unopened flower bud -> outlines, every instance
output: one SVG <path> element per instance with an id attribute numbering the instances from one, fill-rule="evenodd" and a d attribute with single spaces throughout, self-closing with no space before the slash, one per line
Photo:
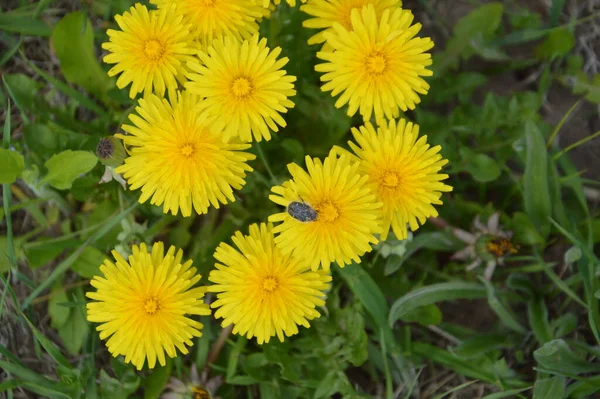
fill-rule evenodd
<path id="1" fill-rule="evenodd" d="M 121 140 L 120 140 L 113 136 L 109 136 L 103 138 L 100 140 L 96 149 L 96 154 L 98 158 L 104 165 L 112 167 L 116 167 L 122 165 L 124 160 L 126 157 L 126 153 Z"/>

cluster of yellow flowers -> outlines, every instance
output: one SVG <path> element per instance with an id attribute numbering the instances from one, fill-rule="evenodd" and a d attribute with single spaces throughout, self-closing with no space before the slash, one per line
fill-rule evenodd
<path id="1" fill-rule="evenodd" d="M 398 0 L 303 0 L 300 9 L 311 16 L 303 26 L 319 30 L 308 43 L 323 45 L 317 56 L 325 62 L 317 65 L 325 90 L 338 97 L 336 107 L 348 106 L 349 116 L 359 111 L 366 124 L 352 130 L 351 151 L 335 146 L 324 160 L 306 157 L 306 170 L 294 163 L 287 165 L 292 178 L 273 189 L 269 198 L 286 209 L 270 217 L 268 223 L 250 225 L 248 236 L 238 232 L 232 237 L 234 246 L 221 242 L 214 255 L 217 263 L 209 275 L 209 287 L 194 287 L 200 278 L 190 261 L 182 262 L 183 252 L 172 247 L 165 253 L 163 244 L 134 246 L 128 261 L 113 251 L 117 263 L 107 260 L 91 283 L 98 291 L 89 293 L 88 320 L 99 323 L 100 337 L 114 356 L 122 355 L 139 369 L 165 363 L 165 354 L 174 358 L 177 349 L 186 354 L 193 338 L 201 335 L 202 324 L 187 316 L 210 314 L 209 306 L 201 301 L 206 291 L 217 293 L 211 306 L 224 327 L 234 324 L 233 332 L 264 343 L 275 335 L 282 341 L 320 315 L 316 308 L 324 305 L 331 279 L 330 264 L 344 265 L 356 262 L 391 231 L 401 240 L 436 213 L 442 193 L 451 190 L 440 171 L 446 162 L 439 153 L 440 146 L 430 147 L 416 125 L 398 117 L 400 111 L 412 110 L 429 87 L 422 77 L 430 74 L 432 40 L 414 37 L 421 28 Z M 289 59 L 280 57 L 281 48 L 270 49 L 258 35 L 259 21 L 270 16 L 280 0 L 151 0 L 159 9 L 149 10 L 140 3 L 115 18 L 120 30 L 108 30 L 105 61 L 114 65 L 108 75 L 119 75 L 118 88 L 129 86 L 131 99 L 143 92 L 130 124 L 121 126 L 126 133 L 117 135 L 127 147 L 128 155 L 116 171 L 123 174 L 132 190 L 141 189 L 140 201 L 162 206 L 163 212 L 188 216 L 235 200 L 233 192 L 242 188 L 254 156 L 246 151 L 253 141 L 269 140 L 286 123 L 282 116 L 293 105 L 295 78 L 282 69 Z M 293 7 L 296 0 L 286 0 Z"/>

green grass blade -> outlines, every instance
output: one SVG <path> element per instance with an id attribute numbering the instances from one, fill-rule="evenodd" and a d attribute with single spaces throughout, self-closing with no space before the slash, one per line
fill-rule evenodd
<path id="1" fill-rule="evenodd" d="M 579 100 L 565 113 L 557 125 L 548 139 L 545 147 L 549 149 L 553 142 L 555 138 L 558 134 L 562 127 L 582 101 L 580 100 Z"/>
<path id="2" fill-rule="evenodd" d="M 503 392 L 499 392 L 487 395 L 481 399 L 498 399 L 510 397 L 514 397 L 516 395 L 526 391 L 530 390 L 534 387 L 532 386 L 524 388 L 508 390 Z"/>
<path id="3" fill-rule="evenodd" d="M 548 181 L 548 168 L 547 153 L 542 135 L 537 126 L 532 122 L 527 122 L 525 135 L 526 139 L 526 161 L 525 170 L 523 178 L 524 190 L 524 201 L 525 209 L 534 224 L 545 238 L 548 235 L 550 228 L 548 221 L 552 211 Z"/>
<path id="4" fill-rule="evenodd" d="M 459 385 L 445 392 L 434 397 L 433 399 L 442 399 L 452 393 L 457 392 L 479 381 L 477 380 L 472 380 L 474 381 L 469 381 L 465 383 Z"/>
<path id="5" fill-rule="evenodd" d="M 479 284 L 459 281 L 455 282 L 440 283 L 429 285 L 410 292 L 398 300 L 392 305 L 388 321 L 391 326 L 398 320 L 411 311 L 420 307 L 438 302 L 459 299 L 470 299 L 483 298 L 487 297 L 487 292 L 484 286 Z"/>
<path id="6" fill-rule="evenodd" d="M 580 140 L 570 145 L 558 153 L 553 156 L 553 161 L 555 161 L 565 154 L 574 149 L 599 136 L 600 136 L 600 131 L 599 131 L 597 132 L 596 132 L 591 135 L 587 136 Z"/>
<path id="7" fill-rule="evenodd" d="M 584 242 L 577 238 L 574 234 L 570 232 L 559 224 L 553 219 L 549 218 L 550 221 L 558 231 L 562 234 L 573 244 L 579 247 L 583 252 L 589 259 L 591 261 L 595 263 L 600 263 L 600 261 L 591 249 Z"/>
<path id="8" fill-rule="evenodd" d="M 79 257 L 85 248 L 92 244 L 110 231 L 115 226 L 120 223 L 122 219 L 135 209 L 139 204 L 135 203 L 125 210 L 109 219 L 103 227 L 97 231 L 83 244 L 66 259 L 57 266 L 53 271 L 25 300 L 21 306 L 22 309 L 26 309 L 36 297 L 40 295 L 45 290 L 49 288 L 60 276 L 66 272 L 69 268 Z"/>
<path id="9" fill-rule="evenodd" d="M 580 299 L 574 291 L 562 280 L 560 278 L 543 259 L 539 258 L 539 262 L 543 267 L 543 269 L 546 274 L 558 288 L 577 303 L 583 307 L 587 310 L 589 310 L 588 305 L 584 301 Z"/>

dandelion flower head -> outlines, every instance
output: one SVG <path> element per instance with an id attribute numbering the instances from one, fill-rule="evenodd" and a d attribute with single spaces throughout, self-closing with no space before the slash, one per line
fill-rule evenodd
<path id="1" fill-rule="evenodd" d="M 304 21 L 303 26 L 307 28 L 316 29 L 321 29 L 321 31 L 314 35 L 308 40 L 308 44 L 317 44 L 326 42 L 325 32 L 333 32 L 332 25 L 337 22 L 342 25 L 348 32 L 352 30 L 351 14 L 354 9 L 360 10 L 365 6 L 371 4 L 374 8 L 378 19 L 386 9 L 394 9 L 402 6 L 402 1 L 398 0 L 309 0 L 306 5 L 301 6 L 301 10 L 313 17 Z"/>
<path id="2" fill-rule="evenodd" d="M 289 98 L 296 94 L 293 83 L 297 78 L 286 74 L 281 68 L 287 64 L 288 58 L 278 58 L 282 48 L 269 49 L 266 45 L 267 40 L 256 35 L 240 43 L 228 37 L 214 42 L 207 52 L 201 51 L 197 62 L 192 62 L 188 65 L 193 72 L 187 75 L 190 81 L 185 85 L 188 90 L 205 98 L 203 106 L 209 114 L 221 116 L 215 122 L 224 129 L 225 138 L 237 136 L 244 142 L 252 141 L 253 136 L 256 141 L 271 140 L 271 131 L 278 132 L 278 126 L 285 127 L 286 123 L 280 113 L 286 113 L 288 108 L 292 108 L 294 104 Z"/>
<path id="3" fill-rule="evenodd" d="M 222 326 L 234 325 L 233 332 L 251 338 L 256 337 L 258 344 L 268 343 L 271 337 L 277 336 L 280 341 L 284 341 L 285 336 L 291 336 L 298 333 L 298 325 L 309 327 L 309 320 L 320 317 L 316 307 L 325 305 L 325 291 L 329 289 L 331 278 L 324 270 L 314 272 L 288 255 L 284 255 L 275 244 L 272 224 L 251 225 L 247 236 L 238 231 L 232 238 L 235 248 L 225 243 L 220 244 L 214 255 L 217 261 L 215 270 L 210 272 L 209 279 L 213 284 L 208 287 L 208 291 L 217 293 L 217 299 L 210 307 L 219 309 L 215 311 L 215 318 L 223 318 Z"/>
<path id="4" fill-rule="evenodd" d="M 209 44 L 213 39 L 229 36 L 239 40 L 250 37 L 258 32 L 259 28 L 258 21 L 270 14 L 269 10 L 263 7 L 260 0 L 150 0 L 161 9 L 176 5 L 176 13 L 184 18 L 186 22 L 193 26 L 195 36 L 200 40 Z"/>
<path id="5" fill-rule="evenodd" d="M 427 143 L 427 136 L 419 136 L 419 126 L 401 119 L 398 123 L 394 120 L 381 124 L 376 130 L 372 124 L 367 123 L 359 128 L 351 128 L 355 142 L 349 142 L 350 147 L 360 159 L 359 172 L 368 176 L 370 185 L 377 196 L 377 200 L 383 203 L 383 229 L 380 240 L 385 240 L 391 227 L 396 237 L 401 240 L 407 238 L 407 224 L 413 232 L 430 217 L 439 215 L 434 205 L 442 205 L 441 196 L 443 192 L 449 192 L 453 188 L 441 182 L 449 176 L 438 172 L 447 162 L 440 153 L 441 146 L 430 147 Z"/>
<path id="6" fill-rule="evenodd" d="M 420 96 L 428 93 L 429 85 L 421 76 L 431 76 L 432 72 L 425 68 L 431 64 L 431 56 L 427 51 L 433 47 L 433 42 L 428 38 L 415 38 L 421 27 L 420 23 L 412 25 L 413 16 L 410 11 L 399 8 L 387 9 L 378 17 L 375 7 L 371 4 L 359 10 L 354 8 L 351 12 L 351 31 L 339 23 L 333 23 L 333 31 L 324 32 L 328 45 L 332 50 L 318 52 L 317 57 L 327 62 L 316 65 L 315 69 L 323 74 L 320 79 L 325 83 L 322 87 L 322 91 L 330 91 L 333 97 L 340 95 L 335 104 L 339 108 L 348 104 L 348 115 L 353 116 L 358 110 L 365 121 L 369 121 L 373 113 L 378 121 L 385 117 L 391 119 L 399 115 L 399 110 L 413 109 L 420 101 Z"/>
<path id="7" fill-rule="evenodd" d="M 132 114 L 129 118 L 133 125 L 123 125 L 123 129 L 129 135 L 117 134 L 129 148 L 129 156 L 125 159 L 124 164 L 116 169 L 126 179 L 132 190 L 141 189 L 140 204 L 149 200 L 152 205 L 162 205 L 164 214 L 170 212 L 175 216 L 180 209 L 183 216 L 190 216 L 193 208 L 198 214 L 206 213 L 210 204 L 218 209 L 221 204 L 235 201 L 233 189 L 239 190 L 244 186 L 246 173 L 253 169 L 246 163 L 256 157 L 244 151 L 251 146 L 236 141 L 224 142 L 222 132 L 215 128 L 214 119 L 199 110 L 199 97 L 185 91 L 171 102 L 153 95 L 139 101 L 139 105 L 136 109 L 138 115 Z"/>
<path id="8" fill-rule="evenodd" d="M 166 363 L 166 355 L 172 358 L 176 356 L 177 349 L 184 354 L 188 353 L 188 347 L 193 345 L 192 338 L 201 336 L 203 325 L 188 316 L 195 315 L 210 315 L 210 309 L 202 300 L 207 287 L 194 287 L 201 277 L 192 266 L 191 260 L 182 263 L 183 252 L 171 246 L 165 255 L 163 243 L 159 242 L 154 244 L 150 253 L 145 244 L 132 247 L 132 255 L 126 260 L 116 251 L 112 251 L 116 264 L 107 259 L 100 268 L 101 276 L 95 276 L 90 283 L 97 290 L 86 294 L 92 301 L 87 304 L 87 319 L 91 322 L 100 323 L 97 328 L 100 333 L 100 339 L 107 340 L 106 345 L 112 356 L 125 355 L 125 363 L 132 363 L 139 371 L 147 360 L 148 368 L 154 368 L 157 361 L 163 367 Z"/>
<path id="9" fill-rule="evenodd" d="M 108 72 L 109 76 L 120 75 L 117 81 L 117 87 L 121 89 L 131 84 L 129 92 L 130 98 L 135 98 L 138 93 L 149 94 L 153 92 L 162 97 L 167 89 L 170 97 L 174 97 L 179 82 L 183 84 L 187 70 L 186 63 L 192 59 L 191 55 L 196 53 L 196 45 L 190 32 L 191 25 L 183 23 L 182 17 L 175 14 L 172 7 L 150 11 L 143 5 L 137 3 L 122 15 L 116 15 L 115 18 L 120 30 L 107 29 L 109 40 L 101 46 L 110 52 L 102 59 L 109 64 L 116 64 Z"/>
<path id="10" fill-rule="evenodd" d="M 322 162 L 316 158 L 305 157 L 307 172 L 294 162 L 287 167 L 293 179 L 273 188 L 269 197 L 273 202 L 286 207 L 286 211 L 269 216 L 269 221 L 279 223 L 274 230 L 277 235 L 274 241 L 284 254 L 291 254 L 306 263 L 315 270 L 321 267 L 329 271 L 331 263 L 336 263 L 341 267 L 352 262 L 360 262 L 360 256 L 372 250 L 371 245 L 378 242 L 374 234 L 379 233 L 381 205 L 367 184 L 367 177 L 358 173 L 358 162 L 350 162 L 350 157 L 331 154 Z M 316 217 L 299 217 L 290 211 L 290 205 L 297 206 L 297 202 L 305 204 L 315 211 Z"/>

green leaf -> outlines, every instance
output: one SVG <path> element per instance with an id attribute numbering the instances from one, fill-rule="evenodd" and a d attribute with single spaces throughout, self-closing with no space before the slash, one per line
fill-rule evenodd
<path id="1" fill-rule="evenodd" d="M 553 339 L 552 332 L 548 320 L 548 311 L 543 299 L 534 299 L 528 303 L 528 311 L 530 326 L 538 342 L 543 345 Z"/>
<path id="2" fill-rule="evenodd" d="M 85 151 L 77 151 L 67 150 L 54 155 L 44 164 L 48 170 L 48 174 L 44 177 L 43 181 L 48 183 L 54 187 L 62 190 L 71 188 L 73 181 L 81 175 L 88 172 L 93 169 L 97 162 L 97 158 L 93 153 Z"/>
<path id="3" fill-rule="evenodd" d="M 582 253 L 581 249 L 577 246 L 573 246 L 567 250 L 564 255 L 564 262 L 569 265 L 574 263 L 581 259 Z"/>
<path id="4" fill-rule="evenodd" d="M 91 22 L 80 12 L 73 12 L 63 17 L 55 26 L 52 32 L 51 43 L 59 61 L 61 69 L 66 80 L 79 85 L 96 95 L 106 92 L 107 89 L 111 87 L 108 77 L 101 67 L 94 52 L 94 35 Z"/>
<path id="5" fill-rule="evenodd" d="M 561 399 L 565 398 L 565 378 L 561 376 L 555 376 L 551 378 L 539 379 L 535 382 L 533 393 L 533 399 Z"/>
<path id="6" fill-rule="evenodd" d="M 483 154 L 477 154 L 469 159 L 466 169 L 473 177 L 476 181 L 481 182 L 490 182 L 495 180 L 499 177 L 501 172 L 499 167 L 495 160 L 487 155 Z"/>
<path id="7" fill-rule="evenodd" d="M 117 379 L 110 377 L 103 368 L 100 372 L 100 399 L 126 399 L 137 390 L 140 383 L 140 379 L 133 370 L 128 370 L 121 378 Z"/>
<path id="8" fill-rule="evenodd" d="M 478 334 L 470 338 L 465 340 L 451 350 L 452 352 L 461 357 L 466 358 L 474 358 L 482 356 L 491 351 L 505 348 L 509 348 L 512 346 L 508 335 L 504 334 Z"/>
<path id="9" fill-rule="evenodd" d="M 531 245 L 544 244 L 544 239 L 539 233 L 533 224 L 531 220 L 525 213 L 521 212 L 514 212 L 512 219 L 512 229 L 514 232 L 514 237 L 515 241 L 522 244 Z"/>
<path id="10" fill-rule="evenodd" d="M 544 41 L 536 47 L 535 52 L 536 57 L 541 60 L 552 60 L 555 58 L 567 55 L 573 48 L 575 44 L 575 37 L 572 31 L 565 28 L 559 28 L 551 31 Z"/>
<path id="11" fill-rule="evenodd" d="M 81 288 L 71 291 L 75 296 L 75 300 L 77 301 L 77 305 L 70 308 L 69 317 L 62 327 L 58 329 L 59 335 L 61 338 L 65 347 L 71 354 L 76 355 L 80 352 L 89 330 L 89 325 L 85 318 L 85 300 Z M 72 300 L 71 303 L 75 304 Z"/>
<path id="12" fill-rule="evenodd" d="M 99 274 L 99 267 L 103 264 L 105 259 L 107 258 L 106 254 L 94 247 L 89 246 L 84 249 L 79 257 L 73 264 L 71 268 L 77 273 L 81 276 L 90 279 Z"/>
<path id="13" fill-rule="evenodd" d="M 455 25 L 453 35 L 447 44 L 444 56 L 448 58 L 440 64 L 452 64 L 456 65 L 457 55 L 461 55 L 465 59 L 467 59 L 478 51 L 478 48 L 486 49 L 488 53 L 493 50 L 484 43 L 491 39 L 501 22 L 504 9 L 503 3 L 498 2 L 491 2 L 475 9 L 465 16 L 460 19 Z"/>
<path id="14" fill-rule="evenodd" d="M 524 195 L 525 209 L 536 228 L 541 232 L 544 237 L 548 235 L 550 228 L 549 223 L 549 219 L 552 209 L 550 201 L 550 194 L 548 184 L 547 153 L 544 140 L 541 133 L 534 122 L 528 121 L 525 128 L 526 132 L 526 163 L 524 177 Z"/>
<path id="15" fill-rule="evenodd" d="M 252 377 L 244 375 L 238 375 L 226 380 L 227 384 L 236 385 L 240 385 L 244 386 L 253 385 L 258 383 L 258 381 Z"/>
<path id="16" fill-rule="evenodd" d="M 503 392 L 499 392 L 487 395 L 481 399 L 499 399 L 509 397 L 513 397 L 518 394 L 525 391 L 529 390 L 533 387 L 527 387 L 525 388 L 508 390 Z"/>
<path id="17" fill-rule="evenodd" d="M 10 12 L 0 13 L 0 31 L 15 33 L 32 36 L 40 36 L 45 37 L 50 36 L 51 30 L 49 26 L 45 22 L 33 17 L 33 15 L 25 14 L 15 11 Z"/>
<path id="18" fill-rule="evenodd" d="M 428 325 L 437 325 L 441 323 L 442 319 L 442 314 L 439 308 L 434 304 L 430 304 L 415 309 L 406 314 L 402 317 L 402 321 L 409 323 L 414 322 L 427 326 Z"/>
<path id="19" fill-rule="evenodd" d="M 48 303 L 48 313 L 51 319 L 51 326 L 56 329 L 60 328 L 65 325 L 69 317 L 71 309 L 67 306 L 65 306 L 65 303 L 68 303 L 68 298 L 66 292 L 61 285 L 55 286 L 50 293 L 51 297 Z"/>
<path id="20" fill-rule="evenodd" d="M 534 352 L 534 356 L 539 366 L 547 370 L 574 375 L 585 373 L 600 372 L 600 364 L 594 364 L 589 362 L 584 358 L 574 353 L 568 346 L 564 340 L 560 339 L 556 339 L 548 342 Z"/>
<path id="21" fill-rule="evenodd" d="M 474 378 L 482 381 L 493 382 L 496 378 L 485 370 L 480 367 L 476 363 L 469 360 L 462 359 L 445 350 L 438 348 L 438 347 L 421 342 L 413 342 L 412 347 L 413 352 L 429 359 L 433 362 L 455 371 L 470 378 Z"/>
<path id="22" fill-rule="evenodd" d="M 468 40 L 473 36 L 477 34 L 482 34 L 486 37 L 490 37 L 500 25 L 504 8 L 503 4 L 500 2 L 490 2 L 475 9 L 458 21 L 454 27 L 454 35 L 453 39 Z"/>
<path id="23" fill-rule="evenodd" d="M 497 315 L 505 326 L 519 333 L 524 334 L 527 332 L 523 326 L 517 321 L 513 313 L 506 308 L 500 301 L 496 295 L 494 289 L 492 285 L 488 280 L 481 278 L 480 280 L 483 282 L 486 288 L 488 297 L 488 303 L 490 307 Z"/>
<path id="24" fill-rule="evenodd" d="M 167 358 L 167 362 L 166 366 L 160 366 L 160 365 L 153 369 L 151 373 L 146 378 L 144 384 L 144 399 L 158 399 L 162 391 L 170 376 L 173 362 L 171 359 Z"/>
<path id="25" fill-rule="evenodd" d="M 2 76 L 8 89 L 13 97 L 13 99 L 19 109 L 32 109 L 36 100 L 36 98 L 42 85 L 38 82 L 23 74 L 6 74 Z"/>
<path id="26" fill-rule="evenodd" d="M 387 321 L 388 306 L 385 297 L 379 287 L 368 273 L 358 264 L 352 264 L 343 268 L 337 269 L 348 285 L 353 292 L 358 298 L 371 315 L 380 328 L 387 328 Z"/>
<path id="27" fill-rule="evenodd" d="M 24 168 L 24 160 L 22 155 L 15 151 L 8 149 L 0 148 L 0 184 L 12 184 L 21 174 Z"/>
<path id="28" fill-rule="evenodd" d="M 389 316 L 389 322 L 392 326 L 397 320 L 401 319 L 407 314 L 417 308 L 438 302 L 459 299 L 467 299 L 482 298 L 487 296 L 486 289 L 482 285 L 460 281 L 452 282 L 434 284 L 412 291 L 399 299 L 392 305 Z"/>

